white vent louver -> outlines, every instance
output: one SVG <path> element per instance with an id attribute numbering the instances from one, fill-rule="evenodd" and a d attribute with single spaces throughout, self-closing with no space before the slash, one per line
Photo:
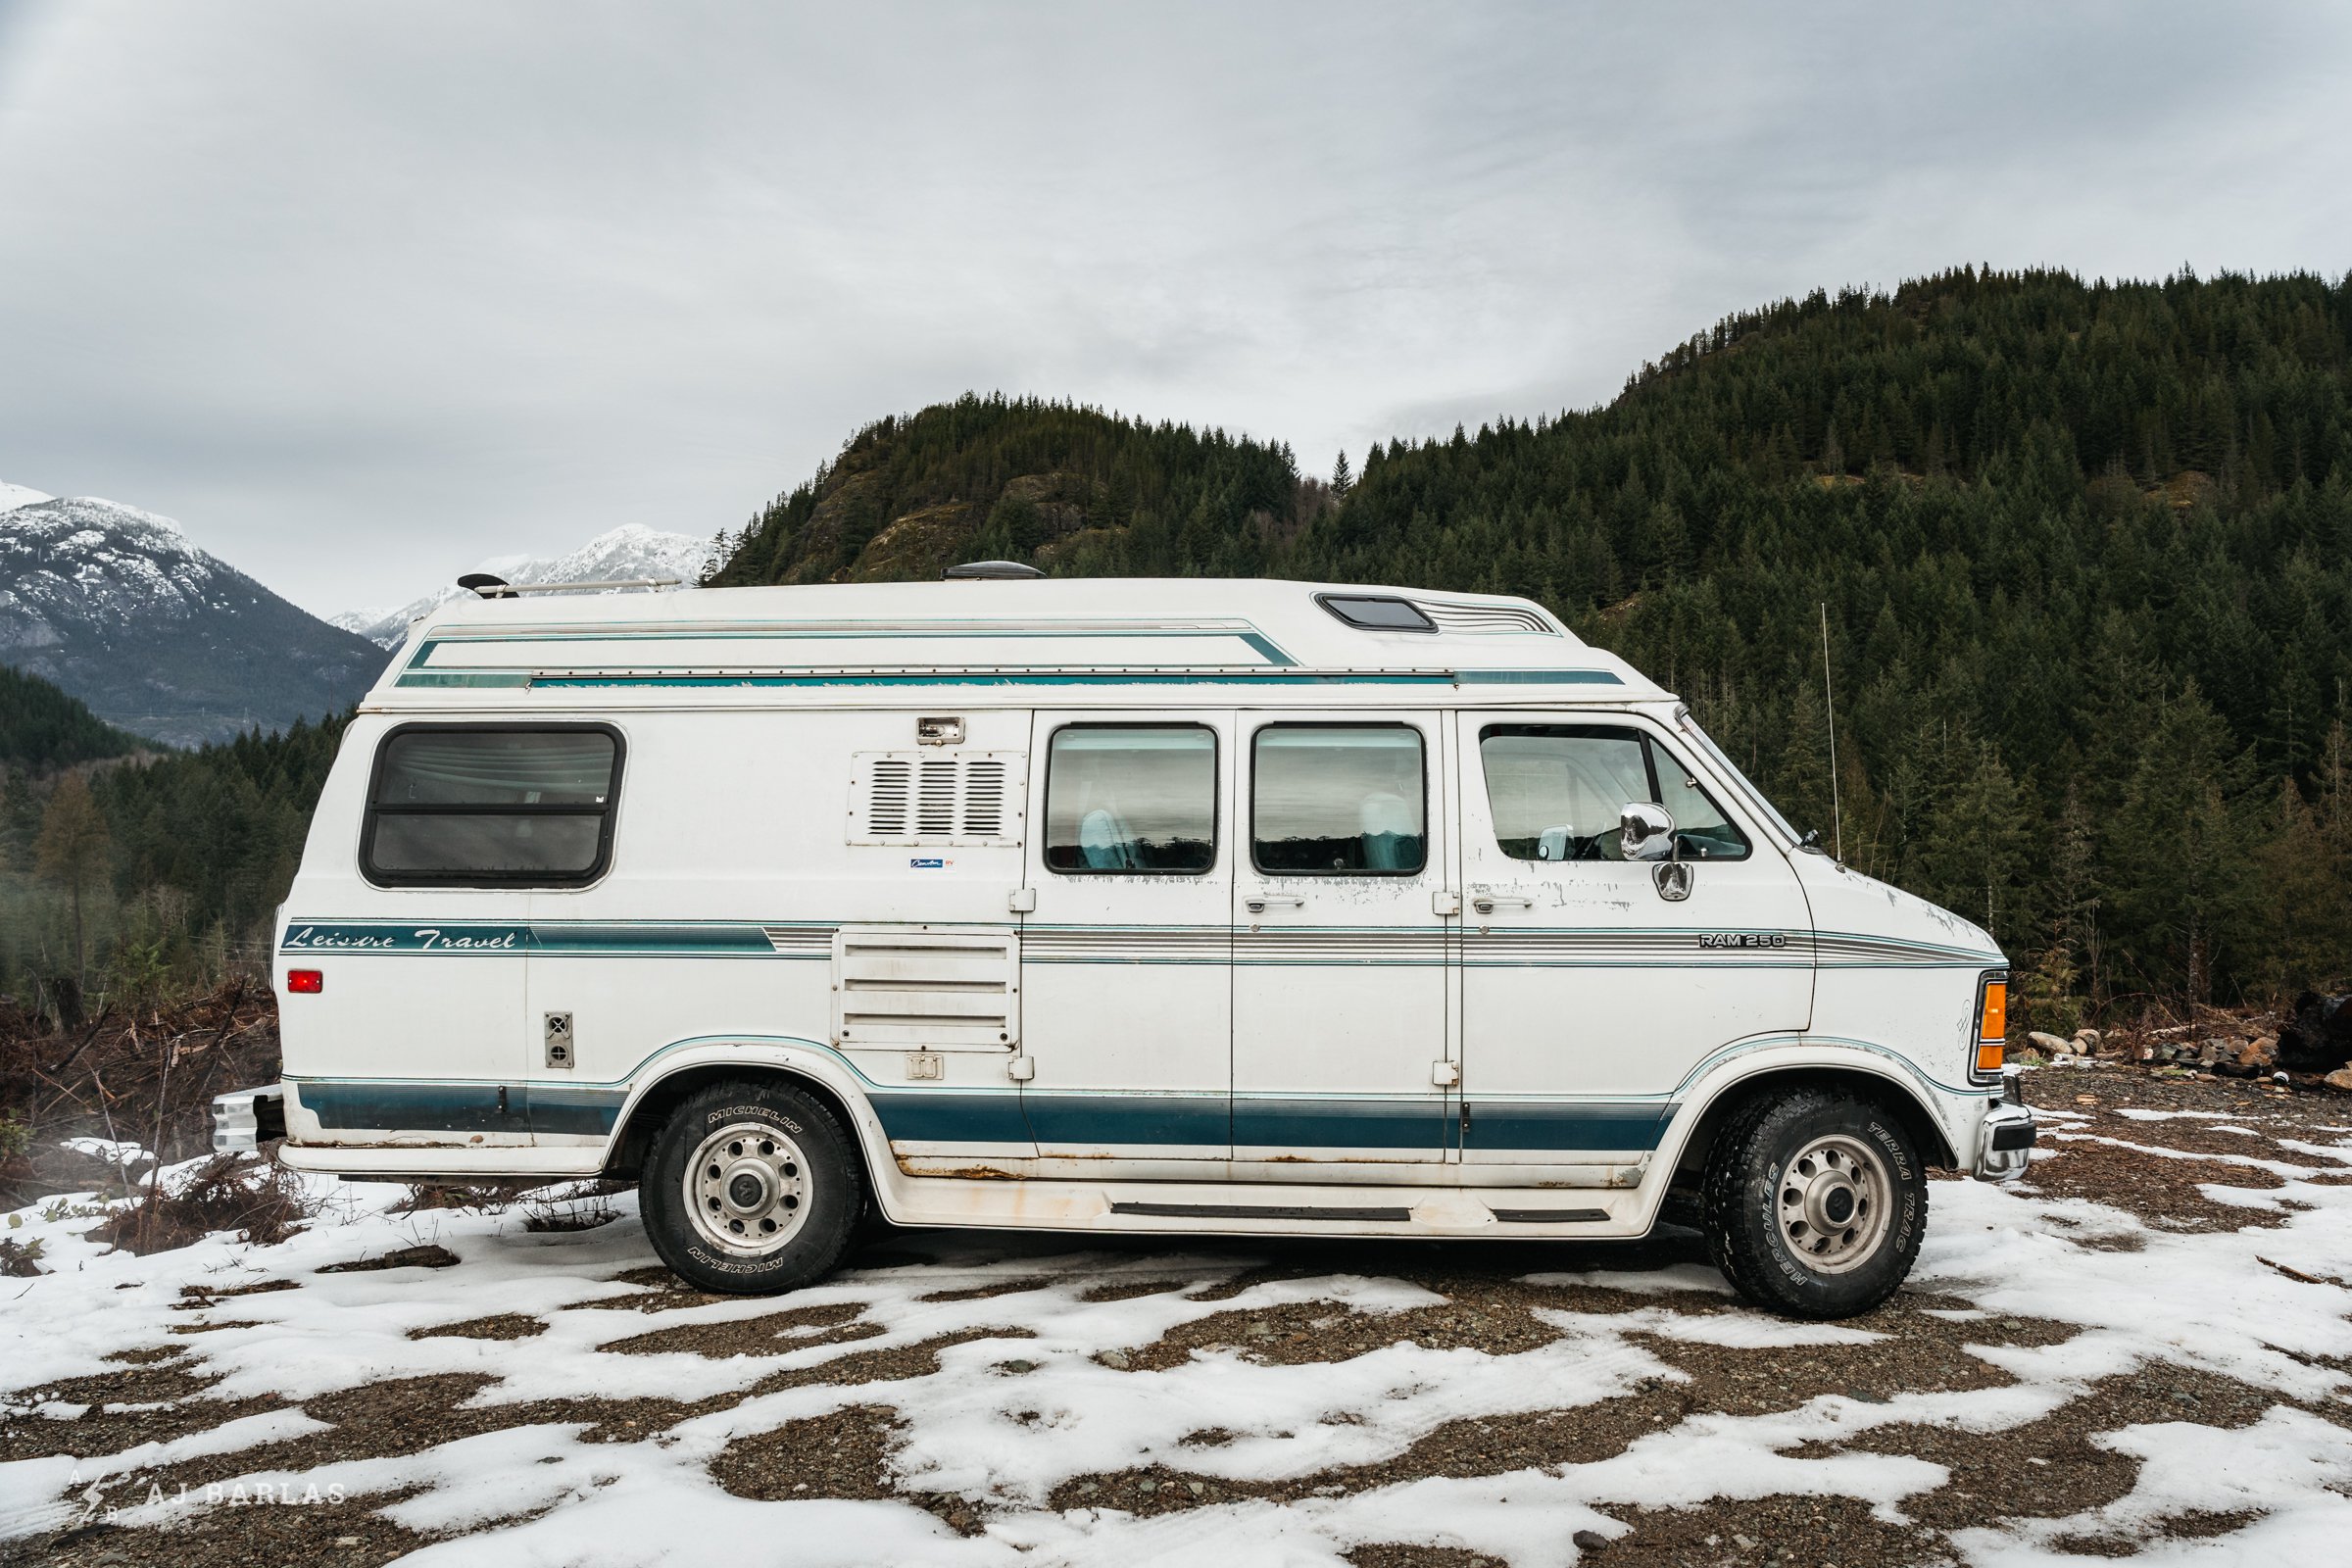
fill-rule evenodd
<path id="1" fill-rule="evenodd" d="M 1012 753 L 965 753 L 946 756 L 930 753 L 857 753 L 847 838 L 853 844 L 895 845 L 1018 845 L 1020 841 L 1020 797 L 1025 758 Z"/>
<path id="2" fill-rule="evenodd" d="M 1534 611 L 1515 607 L 1453 605 L 1428 601 L 1415 601 L 1416 606 L 1445 633 L 1467 634 L 1525 634 L 1559 635 Z"/>
<path id="3" fill-rule="evenodd" d="M 834 943 L 835 1040 L 843 1049 L 1011 1051 L 1019 1040 L 1018 936 L 1006 931 L 852 927 L 837 932 Z"/>

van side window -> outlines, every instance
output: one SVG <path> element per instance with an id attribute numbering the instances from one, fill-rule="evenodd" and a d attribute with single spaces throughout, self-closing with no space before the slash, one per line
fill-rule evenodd
<path id="1" fill-rule="evenodd" d="M 1494 724 L 1480 731 L 1480 754 L 1498 849 L 1509 858 L 1531 861 L 1620 859 L 1617 832 L 1623 806 L 1647 801 L 1664 807 L 1674 818 L 1682 856 L 1693 859 L 1739 859 L 1750 853 L 1747 841 L 1676 760 L 1642 731 L 1614 726 Z"/>
<path id="2" fill-rule="evenodd" d="M 619 733 L 605 725 L 405 725 L 387 734 L 376 757 L 361 849 L 361 868 L 370 881 L 385 886 L 554 886 L 588 882 L 601 874 L 610 858 L 612 816 L 622 747 Z"/>
<path id="3" fill-rule="evenodd" d="M 1201 725 L 1069 726 L 1054 731 L 1048 751 L 1045 865 L 1062 874 L 1197 874 L 1212 868 L 1216 854 L 1216 737 Z"/>
<path id="4" fill-rule="evenodd" d="M 1426 861 L 1425 784 L 1422 736 L 1404 725 L 1301 724 L 1267 724 L 1255 734 L 1252 796 L 1252 855 L 1258 870 L 1276 874 L 1411 875 L 1421 871 Z"/>

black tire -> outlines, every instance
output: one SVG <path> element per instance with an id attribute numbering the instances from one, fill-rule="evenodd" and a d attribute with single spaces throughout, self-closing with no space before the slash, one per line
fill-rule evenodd
<path id="1" fill-rule="evenodd" d="M 866 1208 L 866 1180 L 856 1146 L 837 1116 L 819 1100 L 781 1081 L 723 1081 L 696 1091 L 672 1110 L 657 1134 L 640 1179 L 640 1208 L 648 1235 L 663 1262 L 686 1283 L 712 1293 L 752 1295 L 780 1293 L 818 1281 L 839 1264 Z"/>
<path id="2" fill-rule="evenodd" d="M 1808 1089 L 1760 1096 L 1735 1112 L 1710 1151 L 1703 1185 L 1705 1232 L 1711 1259 L 1747 1300 L 1776 1312 L 1810 1319 L 1840 1319 L 1868 1311 L 1889 1298 L 1912 1270 L 1924 1233 L 1928 1208 L 1927 1182 L 1917 1151 L 1899 1119 L 1870 1101 L 1831 1091 Z"/>

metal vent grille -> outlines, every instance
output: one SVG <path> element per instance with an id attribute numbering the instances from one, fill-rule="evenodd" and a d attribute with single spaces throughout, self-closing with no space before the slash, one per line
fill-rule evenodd
<path id="1" fill-rule="evenodd" d="M 839 930 L 834 939 L 835 1041 L 845 1049 L 1011 1051 L 1019 1039 L 1018 936 L 1006 931 L 858 927 Z"/>
<path id="2" fill-rule="evenodd" d="M 1020 789 L 1025 760 L 1020 754 L 973 753 L 954 755 L 900 753 L 857 753 L 847 838 L 852 844 L 968 845 L 1017 845 L 1020 841 Z"/>
<path id="3" fill-rule="evenodd" d="M 1436 623 L 1441 632 L 1460 634 L 1559 634 L 1534 611 L 1515 607 L 1451 605 L 1428 601 L 1415 601 L 1416 606 Z"/>

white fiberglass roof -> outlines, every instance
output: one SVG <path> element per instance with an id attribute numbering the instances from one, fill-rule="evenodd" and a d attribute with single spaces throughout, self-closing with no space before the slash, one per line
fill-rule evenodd
<path id="1" fill-rule="evenodd" d="M 1078 679 L 1124 684 L 1123 676 L 1292 681 L 1324 673 L 1449 675 L 1480 685 L 1582 686 L 1597 701 L 1642 701 L 1664 695 L 1621 661 L 1581 641 L 1530 600 L 1396 588 L 1221 579 L 1036 579 L 709 589 L 667 594 L 543 595 L 452 601 L 420 620 L 378 687 L 416 688 L 859 683 L 858 676 L 931 685 L 930 676 L 984 677 L 1002 685 Z M 1324 596 L 1404 599 L 1434 630 L 1366 629 L 1327 610 Z"/>

